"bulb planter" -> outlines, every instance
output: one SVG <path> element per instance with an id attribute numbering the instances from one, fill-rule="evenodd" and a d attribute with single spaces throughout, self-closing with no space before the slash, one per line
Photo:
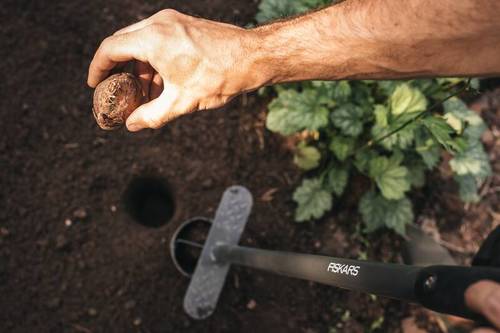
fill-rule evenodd
<path id="1" fill-rule="evenodd" d="M 214 312 L 231 264 L 258 269 L 290 277 L 303 279 L 350 290 L 363 292 L 417 304 L 438 312 L 467 318 L 484 324 L 488 324 L 485 318 L 469 309 L 465 304 L 464 293 L 471 284 L 484 279 L 500 282 L 500 268 L 486 266 L 474 266 L 470 267 L 449 265 L 440 265 L 420 266 L 374 262 L 316 255 L 275 251 L 239 246 L 238 242 L 248 220 L 252 206 L 252 197 L 249 191 L 241 186 L 232 186 L 225 191 L 204 244 L 190 244 L 202 249 L 184 299 L 184 311 L 194 319 L 205 319 Z M 171 245 L 172 256 L 177 267 L 180 268 L 175 253 L 175 243 L 184 228 L 194 220 L 190 220 L 181 226 L 174 235 Z M 183 275 L 188 275 L 183 269 L 179 269 Z"/>

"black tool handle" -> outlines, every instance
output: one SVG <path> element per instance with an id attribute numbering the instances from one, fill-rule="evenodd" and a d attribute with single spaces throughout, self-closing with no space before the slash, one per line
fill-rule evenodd
<path id="1" fill-rule="evenodd" d="M 417 276 L 415 288 L 415 292 L 418 302 L 430 309 L 438 312 L 450 314 L 466 318 L 471 319 L 481 324 L 486 324 L 489 322 L 482 316 L 474 312 L 467 307 L 465 301 L 465 292 L 469 286 L 481 280 L 488 280 L 495 281 L 500 283 L 500 269 L 498 268 L 475 266 L 471 267 L 451 266 L 430 266 L 421 269 Z"/>

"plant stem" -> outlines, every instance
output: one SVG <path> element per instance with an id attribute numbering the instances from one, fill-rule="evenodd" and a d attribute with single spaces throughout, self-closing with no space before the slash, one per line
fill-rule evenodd
<path id="1" fill-rule="evenodd" d="M 357 149 L 356 152 L 357 152 L 370 147 L 380 142 L 397 133 L 406 127 L 410 124 L 422 117 L 423 115 L 427 114 L 433 110 L 446 101 L 456 96 L 470 88 L 470 79 L 468 79 L 464 86 L 460 89 L 453 93 L 443 99 L 436 102 L 427 109 L 421 112 L 413 118 L 407 121 L 400 126 L 386 134 L 378 138 L 369 141 L 364 145 Z M 457 83 L 449 87 L 452 88 L 460 83 Z"/>

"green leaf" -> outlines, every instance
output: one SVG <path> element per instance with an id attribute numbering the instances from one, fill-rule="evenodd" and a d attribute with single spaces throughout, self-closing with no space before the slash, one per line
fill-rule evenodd
<path id="1" fill-rule="evenodd" d="M 448 77 L 446 78 L 438 78 L 436 79 L 439 84 L 446 85 L 453 85 L 457 84 L 466 80 L 467 79 L 462 78 L 458 78 Z"/>
<path id="2" fill-rule="evenodd" d="M 327 178 L 328 186 L 337 196 L 341 196 L 347 184 L 349 174 L 347 169 L 342 167 L 332 167 L 327 174 Z"/>
<path id="3" fill-rule="evenodd" d="M 373 159 L 374 159 L 378 156 L 376 152 L 373 150 L 367 149 L 363 149 L 359 151 L 358 151 L 355 156 L 354 163 L 355 167 L 357 168 L 359 172 L 364 174 L 368 173 L 369 162 Z"/>
<path id="4" fill-rule="evenodd" d="M 383 128 L 388 126 L 388 116 L 389 112 L 387 108 L 383 105 L 378 104 L 374 106 L 375 123 L 376 125 Z"/>
<path id="5" fill-rule="evenodd" d="M 390 102 L 391 110 L 394 115 L 399 115 L 403 113 L 409 113 L 420 112 L 426 110 L 427 105 L 427 101 L 425 97 L 418 89 L 410 87 L 408 84 L 404 83 L 397 86 L 393 92 L 390 98 Z"/>
<path id="6" fill-rule="evenodd" d="M 440 159 L 440 151 L 439 146 L 435 145 L 434 146 L 417 148 L 417 152 L 419 153 L 423 160 L 427 168 L 430 169 L 434 168 L 438 163 Z"/>
<path id="7" fill-rule="evenodd" d="M 453 153 L 461 151 L 464 147 L 458 141 L 454 140 L 451 136 L 454 132 L 453 128 L 449 125 L 444 118 L 437 116 L 430 116 L 422 119 L 422 123 L 428 130 L 433 137 L 438 142 L 449 152 Z"/>
<path id="8" fill-rule="evenodd" d="M 312 89 L 307 89 L 300 93 L 291 89 L 280 90 L 278 97 L 273 100 L 269 105 L 269 112 L 266 121 L 266 125 L 269 130 L 280 133 L 283 135 L 290 135 L 305 129 L 310 130 L 317 130 L 328 125 L 328 108 L 317 102 L 317 92 Z"/>
<path id="9" fill-rule="evenodd" d="M 376 120 L 371 132 L 373 140 L 377 140 L 379 145 L 390 151 L 397 147 L 401 149 L 406 149 L 413 145 L 414 138 L 414 132 L 417 127 L 416 114 L 402 114 L 396 117 L 388 117 L 384 119 L 384 114 L 385 112 L 383 108 L 376 108 L 375 113 Z M 384 125 L 386 119 L 388 124 Z M 385 139 L 379 141 L 380 137 Z"/>
<path id="10" fill-rule="evenodd" d="M 392 94 L 396 88 L 400 83 L 400 81 L 392 80 L 384 80 L 382 81 L 378 81 L 378 87 L 382 93 L 383 94 L 387 96 L 393 95 Z"/>
<path id="11" fill-rule="evenodd" d="M 310 179 L 304 179 L 299 187 L 294 191 L 293 198 L 298 205 L 295 215 L 295 222 L 302 222 L 313 219 L 317 219 L 323 216 L 325 212 L 329 211 L 332 206 L 332 194 L 323 188 L 321 179 L 317 178 Z"/>
<path id="12" fill-rule="evenodd" d="M 334 100 L 338 101 L 343 102 L 347 101 L 351 94 L 351 88 L 348 81 L 338 81 L 333 92 L 333 96 Z"/>
<path id="13" fill-rule="evenodd" d="M 374 94 L 370 85 L 362 81 L 350 81 L 351 89 L 351 100 L 355 102 L 358 106 L 361 106 L 364 110 L 371 111 L 373 108 L 373 104 L 375 104 L 375 98 Z"/>
<path id="14" fill-rule="evenodd" d="M 459 186 L 459 194 L 462 201 L 466 202 L 470 202 L 474 203 L 479 201 L 480 198 L 478 194 L 478 190 L 479 186 L 478 181 L 475 176 L 469 175 L 458 175 L 453 177 Z"/>
<path id="15" fill-rule="evenodd" d="M 338 160 L 343 161 L 354 152 L 355 142 L 356 144 L 355 139 L 346 137 L 338 136 L 336 136 L 332 138 L 329 148 L 334 153 Z"/>
<path id="16" fill-rule="evenodd" d="M 412 146 L 414 139 L 414 130 L 416 126 L 412 124 L 409 124 L 409 125 L 399 131 L 395 134 L 397 140 L 397 144 L 400 149 L 406 149 Z"/>
<path id="17" fill-rule="evenodd" d="M 428 169 L 432 169 L 436 166 L 440 159 L 441 152 L 439 147 L 436 142 L 429 134 L 429 133 L 422 129 L 417 129 L 415 137 L 415 149 L 422 158 L 424 163 Z"/>
<path id="18" fill-rule="evenodd" d="M 440 84 L 438 84 L 436 80 L 430 79 L 421 79 L 417 80 L 413 80 L 411 81 L 412 85 L 413 86 L 419 89 L 425 96 L 434 98 L 439 99 L 439 98 L 434 96 L 436 93 L 440 93 L 439 94 L 443 91 L 443 86 L 442 88 Z"/>
<path id="19" fill-rule="evenodd" d="M 463 124 L 462 120 L 461 120 L 451 113 L 448 113 L 444 115 L 444 118 L 450 127 L 452 127 L 455 131 L 455 132 L 459 134 L 462 133 L 463 128 Z"/>
<path id="20" fill-rule="evenodd" d="M 351 88 L 348 81 L 312 81 L 311 84 L 313 88 L 319 90 L 319 94 L 320 98 L 326 100 L 320 102 L 328 102 L 328 106 L 334 106 L 338 104 L 346 103 L 348 101 L 351 94 Z"/>
<path id="21" fill-rule="evenodd" d="M 335 109 L 331 114 L 330 118 L 334 125 L 341 130 L 344 135 L 356 137 L 362 132 L 363 128 L 363 115 L 364 113 L 362 108 L 353 104 L 345 104 Z"/>
<path id="22" fill-rule="evenodd" d="M 256 20 L 260 23 L 275 19 L 286 17 L 293 15 L 299 14 L 311 9 L 331 3 L 331 1 L 323 0 L 299 0 L 301 1 L 293 0 L 261 0 L 259 7 L 259 11 L 256 16 Z"/>
<path id="23" fill-rule="evenodd" d="M 398 125 L 392 124 L 387 127 L 381 127 L 375 124 L 372 128 L 372 137 L 375 141 L 387 135 L 389 135 L 382 140 L 378 142 L 379 145 L 390 151 L 397 147 L 402 149 L 406 149 L 410 147 L 413 143 L 414 139 L 414 131 L 417 125 L 410 124 L 394 133 L 392 132 L 398 128 Z M 393 133 L 390 135 L 388 134 Z"/>
<path id="24" fill-rule="evenodd" d="M 425 165 L 416 161 L 411 161 L 405 166 L 408 170 L 408 179 L 412 186 L 417 187 L 417 188 L 422 187 L 425 183 Z"/>
<path id="25" fill-rule="evenodd" d="M 304 170 L 310 170 L 318 167 L 321 157 L 321 153 L 316 147 L 312 146 L 307 146 L 305 143 L 301 142 L 297 147 L 295 151 L 294 158 L 294 163 L 300 168 Z"/>
<path id="26" fill-rule="evenodd" d="M 478 78 L 472 78 L 470 81 L 470 86 L 472 89 L 479 90 L 480 86 L 480 83 Z"/>
<path id="27" fill-rule="evenodd" d="M 410 189 L 410 183 L 408 179 L 408 169 L 405 167 L 400 165 L 402 160 L 402 156 L 398 154 L 393 154 L 392 158 L 383 157 L 383 156 L 372 159 L 369 163 L 369 176 L 374 179 L 383 196 L 388 199 L 400 199 L 404 197 L 404 193 Z"/>
<path id="28" fill-rule="evenodd" d="M 269 21 L 269 20 L 286 17 L 300 13 L 305 11 L 309 8 L 299 1 L 279 0 L 261 0 L 259 7 L 259 11 L 256 16 L 256 20 L 260 23 Z"/>
<path id="29" fill-rule="evenodd" d="M 477 143 L 469 145 L 463 152 L 456 154 L 454 158 L 449 162 L 451 169 L 458 175 L 473 175 L 481 179 L 488 177 L 491 173 L 491 168 L 488 156 L 485 151 L 481 143 L 477 141 Z"/>
<path id="30" fill-rule="evenodd" d="M 470 142 L 479 140 L 487 127 L 484 122 L 478 114 L 468 108 L 466 104 L 458 98 L 454 97 L 443 103 L 443 105 L 445 112 L 445 117 L 450 115 L 459 120 L 465 125 L 465 129 L 463 132 L 463 136 Z"/>
<path id="31" fill-rule="evenodd" d="M 445 112 L 445 113 L 449 113 L 454 115 L 455 116 L 459 119 L 464 120 L 468 116 L 470 111 L 464 102 L 460 100 L 460 99 L 456 97 L 452 97 L 443 103 L 443 108 Z"/>
<path id="32" fill-rule="evenodd" d="M 480 141 L 481 138 L 487 127 L 486 125 L 480 117 L 476 115 L 479 119 L 479 122 L 474 125 L 470 122 L 469 121 L 463 133 L 463 136 L 471 142 L 472 141 Z"/>
<path id="33" fill-rule="evenodd" d="M 405 235 L 405 226 L 412 223 L 414 217 L 411 202 L 405 197 L 398 200 L 388 200 L 382 196 L 372 191 L 369 191 L 362 196 L 359 205 L 359 212 L 361 213 L 363 221 L 366 227 L 365 232 L 372 232 L 384 226 L 394 230 L 401 235 Z"/>
<path id="34" fill-rule="evenodd" d="M 398 140 L 398 139 L 396 135 L 397 134 L 388 135 L 391 133 L 391 128 L 387 126 L 388 127 L 381 127 L 376 124 L 372 127 L 371 132 L 373 140 L 378 140 L 384 137 L 385 136 L 390 135 L 386 137 L 382 140 L 378 142 L 378 146 L 379 145 L 390 151 L 397 144 Z"/>
<path id="35" fill-rule="evenodd" d="M 329 108 L 333 108 L 337 105 L 337 101 L 335 100 L 334 95 L 337 84 L 337 82 L 331 81 L 311 81 L 310 83 L 304 84 L 304 89 L 312 89 L 316 91 L 317 95 L 316 102 Z"/>

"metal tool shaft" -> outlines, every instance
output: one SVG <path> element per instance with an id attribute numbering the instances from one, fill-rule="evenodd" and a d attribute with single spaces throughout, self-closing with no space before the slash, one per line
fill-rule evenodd
<path id="1" fill-rule="evenodd" d="M 235 264 L 263 270 L 286 276 L 313 281 L 346 289 L 360 291 L 412 302 L 416 302 L 414 288 L 419 268 L 413 266 L 372 262 L 331 257 L 319 255 L 301 254 L 286 252 L 265 250 L 233 245 L 217 245 L 212 252 L 217 262 Z"/>

